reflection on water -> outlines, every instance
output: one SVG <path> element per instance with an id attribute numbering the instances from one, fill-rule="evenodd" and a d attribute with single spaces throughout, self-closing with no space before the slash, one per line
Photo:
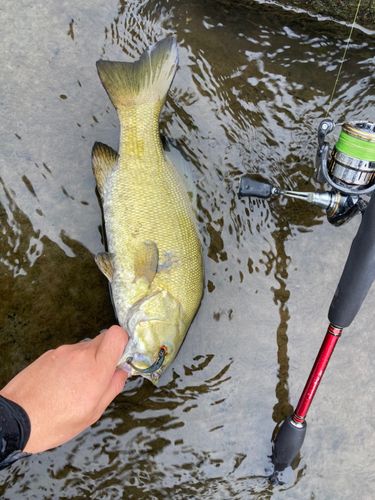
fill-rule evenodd
<path id="1" fill-rule="evenodd" d="M 54 242 L 34 231 L 27 216 L 21 212 L 13 201 L 8 206 L 12 212 L 4 211 L 1 215 L 3 234 L 7 236 L 1 243 L 1 292 L 0 312 L 1 322 L 0 348 L 2 355 L 2 361 L 0 375 L 0 385 L 4 385 L 14 374 L 49 348 L 57 346 L 63 342 L 70 343 L 92 336 L 94 332 L 114 322 L 106 287 L 106 281 L 99 272 L 90 253 L 83 245 L 62 234 L 61 238 L 74 256 L 69 258 Z"/>
<path id="2" fill-rule="evenodd" d="M 173 161 L 184 174 L 197 217 L 205 253 L 207 286 L 202 306 L 173 367 L 164 376 L 158 389 L 140 380 L 132 380 L 101 421 L 64 447 L 14 465 L 0 488 L 2 498 L 86 497 L 95 498 L 248 498 L 294 497 L 349 498 L 373 477 L 372 442 L 356 434 L 344 415 L 331 414 L 330 394 L 337 394 L 337 404 L 359 394 L 354 382 L 328 376 L 316 403 L 320 418 L 312 409 L 309 434 L 289 487 L 273 487 L 268 481 L 271 432 L 295 404 L 320 342 L 328 305 L 355 229 L 354 225 L 338 230 L 329 228 L 320 209 L 294 201 L 240 201 L 237 196 L 238 179 L 246 171 L 259 174 L 286 189 L 312 190 L 318 187 L 313 177 L 316 128 L 325 111 L 347 35 L 346 28 L 256 2 L 238 9 L 223 2 L 135 0 L 33 3 L 33 7 L 8 4 L 1 14 L 4 30 L 2 82 L 4 119 L 0 127 L 3 146 L 0 161 L 0 263 L 2 299 L 0 305 L 1 384 L 47 348 L 93 335 L 114 321 L 105 281 L 93 263 L 92 254 L 102 250 L 103 240 L 101 215 L 90 165 L 92 143 L 98 140 L 117 147 L 118 121 L 96 75 L 95 61 L 100 58 L 130 60 L 138 56 L 145 47 L 169 33 L 177 34 L 181 62 L 161 119 L 161 130 Z M 373 60 L 372 39 L 356 31 L 333 104 L 333 119 L 371 119 Z M 355 379 L 368 381 L 369 351 L 354 342 L 334 363 L 343 364 L 356 352 L 362 362 Z M 370 335 L 362 323 L 361 341 L 370 342 Z M 336 473 L 327 473 L 327 464 L 335 459 Z M 368 480 L 354 486 L 354 476 Z M 354 443 L 357 438 L 363 444 L 361 453 Z M 308 327 L 308 335 L 301 335 L 303 327 Z"/>

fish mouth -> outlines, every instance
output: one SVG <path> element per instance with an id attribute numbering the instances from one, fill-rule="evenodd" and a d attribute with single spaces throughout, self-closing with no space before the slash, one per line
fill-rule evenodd
<path id="1" fill-rule="evenodd" d="M 159 351 L 157 359 L 148 367 L 144 368 L 140 368 L 135 365 L 133 361 L 134 361 L 134 356 L 129 356 L 131 357 L 126 358 L 125 362 L 135 370 L 140 373 L 145 374 L 151 374 L 155 372 L 160 369 L 164 362 L 165 358 L 167 354 L 167 347 L 162 345 Z"/>

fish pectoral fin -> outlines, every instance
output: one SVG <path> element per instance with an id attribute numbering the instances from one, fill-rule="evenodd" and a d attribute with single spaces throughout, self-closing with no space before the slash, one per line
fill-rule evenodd
<path id="1" fill-rule="evenodd" d="M 100 142 L 96 142 L 93 147 L 92 152 L 92 167 L 95 178 L 97 184 L 97 188 L 102 200 L 106 182 L 108 177 L 114 168 L 117 166 L 118 162 L 119 156 L 115 150 L 108 146 Z"/>
<path id="2" fill-rule="evenodd" d="M 149 241 L 144 241 L 136 245 L 135 255 L 134 262 L 134 280 L 135 282 L 141 279 L 145 279 L 149 285 L 150 285 L 154 278 L 158 267 L 158 263 L 159 255 L 158 248 L 155 242 L 147 240 Z"/>
<path id="3" fill-rule="evenodd" d="M 100 270 L 107 278 L 110 282 L 112 282 L 113 276 L 113 270 L 114 272 L 113 266 L 112 259 L 110 254 L 106 252 L 98 253 L 95 257 L 95 261 Z"/>

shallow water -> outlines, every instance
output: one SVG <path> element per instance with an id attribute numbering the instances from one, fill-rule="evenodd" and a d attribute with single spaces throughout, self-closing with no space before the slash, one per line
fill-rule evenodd
<path id="1" fill-rule="evenodd" d="M 257 173 L 285 188 L 305 190 L 318 188 L 313 176 L 317 124 L 324 115 L 348 31 L 346 27 L 261 3 L 231 9 L 217 1 L 101 1 L 25 2 L 8 2 L 0 10 L 2 26 L 0 197 L 0 252 L 1 291 L 0 314 L 1 385 L 46 349 L 91 336 L 114 321 L 105 281 L 93 263 L 93 254 L 102 250 L 102 218 L 90 165 L 91 146 L 97 139 L 116 148 L 119 134 L 117 117 L 96 74 L 95 61 L 101 58 L 130 60 L 140 54 L 143 48 L 166 34 L 176 33 L 180 49 L 180 66 L 162 117 L 161 130 L 174 161 L 185 173 L 198 219 L 205 254 L 206 288 L 202 305 L 175 363 L 163 377 L 159 388 L 135 378 L 97 424 L 63 447 L 20 462 L 1 474 L 1 498 L 298 498 L 374 498 L 375 492 L 373 353 L 375 342 L 372 334 L 374 291 L 370 293 L 361 313 L 340 342 L 309 415 L 309 428 L 300 459 L 286 474 L 288 484 L 274 487 L 268 481 L 272 431 L 297 401 L 324 334 L 327 310 L 360 219 L 338 229 L 329 225 L 320 209 L 293 202 L 240 201 L 237 196 L 238 181 L 243 172 Z M 337 122 L 347 119 L 374 119 L 374 38 L 356 29 L 330 113 Z"/>

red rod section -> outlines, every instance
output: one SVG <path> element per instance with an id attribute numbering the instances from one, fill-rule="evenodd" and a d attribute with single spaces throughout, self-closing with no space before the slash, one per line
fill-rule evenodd
<path id="1" fill-rule="evenodd" d="M 335 327 L 334 325 L 330 324 L 313 367 L 299 401 L 292 418 L 295 423 L 303 423 L 316 392 L 337 342 L 341 335 L 343 329 Z"/>

